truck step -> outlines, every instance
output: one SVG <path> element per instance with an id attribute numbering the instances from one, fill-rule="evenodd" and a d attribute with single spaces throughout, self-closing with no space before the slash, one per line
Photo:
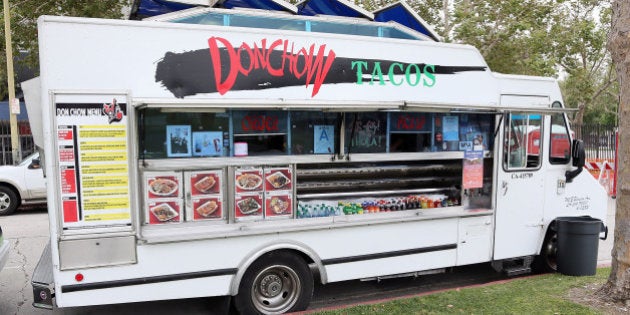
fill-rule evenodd
<path id="1" fill-rule="evenodd" d="M 531 273 L 531 268 L 529 267 L 519 266 L 515 266 L 513 267 L 505 268 L 504 271 L 507 276 L 513 276 Z"/>

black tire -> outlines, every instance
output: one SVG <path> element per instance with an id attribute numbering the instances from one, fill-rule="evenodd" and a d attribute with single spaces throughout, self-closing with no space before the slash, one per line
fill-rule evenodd
<path id="1" fill-rule="evenodd" d="M 548 273 L 557 271 L 557 232 L 550 229 L 546 235 L 539 255 L 535 259 L 533 263 L 533 268 L 535 272 L 542 273 Z"/>
<path id="2" fill-rule="evenodd" d="M 300 256 L 284 251 L 279 251 L 266 254 L 257 260 L 248 268 L 240 282 L 238 293 L 234 300 L 235 306 L 239 313 L 244 315 L 257 314 L 279 314 L 304 310 L 308 307 L 313 293 L 313 276 L 306 262 Z"/>
<path id="3" fill-rule="evenodd" d="M 9 215 L 13 213 L 16 210 L 20 203 L 20 201 L 16 193 L 11 189 L 5 186 L 0 186 L 0 216 Z"/>

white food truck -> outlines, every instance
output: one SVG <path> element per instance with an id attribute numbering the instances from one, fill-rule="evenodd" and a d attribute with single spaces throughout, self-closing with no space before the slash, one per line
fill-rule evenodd
<path id="1" fill-rule="evenodd" d="M 353 279 L 375 279 L 442 271 L 448 267 L 489 262 L 497 269 L 516 274 L 536 268 L 555 269 L 556 232 L 550 228 L 556 218 L 586 216 L 605 220 L 607 193 L 588 172 L 581 172 L 585 152 L 579 141 L 573 141 L 558 83 L 549 78 L 493 74 L 478 51 L 471 46 L 439 43 L 426 37 L 398 38 L 392 24 L 207 8 L 203 18 L 218 22 L 214 26 L 155 21 L 128 21 L 44 16 L 39 19 L 40 78 L 25 84 L 30 116 L 41 129 L 33 132 L 43 150 L 47 180 L 51 240 L 32 278 L 36 307 L 68 307 L 212 296 L 231 296 L 239 312 L 273 314 L 306 309 L 311 298 L 315 278 L 323 284 Z M 539 129 L 538 138 L 531 142 L 527 135 Z M 346 26 L 347 33 L 325 30 Z M 271 28 L 247 27 L 248 23 Z"/>

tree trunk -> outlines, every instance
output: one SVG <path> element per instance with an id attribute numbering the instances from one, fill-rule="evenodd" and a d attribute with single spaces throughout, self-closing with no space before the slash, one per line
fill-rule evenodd
<path id="1" fill-rule="evenodd" d="M 600 292 L 602 298 L 607 298 L 617 301 L 623 301 L 627 304 L 630 300 L 630 86 L 624 83 L 630 84 L 630 0 L 615 0 L 612 5 L 612 26 L 608 41 L 608 47 L 615 65 L 620 85 L 619 123 L 618 180 L 616 219 L 616 224 L 614 232 L 615 237 L 612 255 L 612 265 L 610 277 Z"/>
<path id="2" fill-rule="evenodd" d="M 584 115 L 586 107 L 586 105 L 583 101 L 579 101 L 578 104 L 577 108 L 578 110 L 573 120 L 573 124 L 578 125 L 583 125 Z"/>

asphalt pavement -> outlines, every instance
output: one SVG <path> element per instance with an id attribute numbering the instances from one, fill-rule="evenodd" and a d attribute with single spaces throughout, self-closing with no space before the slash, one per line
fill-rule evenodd
<path id="1" fill-rule="evenodd" d="M 223 298 L 182 300 L 176 301 L 162 301 L 76 308 L 56 309 L 52 311 L 34 308 L 30 280 L 41 253 L 48 239 L 48 216 L 45 209 L 36 208 L 17 212 L 9 217 L 0 217 L 0 222 L 5 236 L 11 243 L 11 251 L 8 262 L 0 274 L 0 315 L 104 315 L 114 314 L 118 315 L 155 314 L 224 314 L 227 300 Z M 353 281 L 322 286 L 316 286 L 315 293 L 310 309 L 326 308 L 372 300 L 380 300 L 457 287 L 497 280 L 505 277 L 492 271 L 487 265 L 474 266 L 457 269 L 450 273 L 426 276 L 416 279 L 412 278 L 383 281 L 379 283 L 374 281 L 368 282 Z M 599 243 L 598 265 L 603 266 L 610 265 L 614 234 L 615 199 L 609 199 L 607 223 L 609 227 L 608 239 Z"/>

